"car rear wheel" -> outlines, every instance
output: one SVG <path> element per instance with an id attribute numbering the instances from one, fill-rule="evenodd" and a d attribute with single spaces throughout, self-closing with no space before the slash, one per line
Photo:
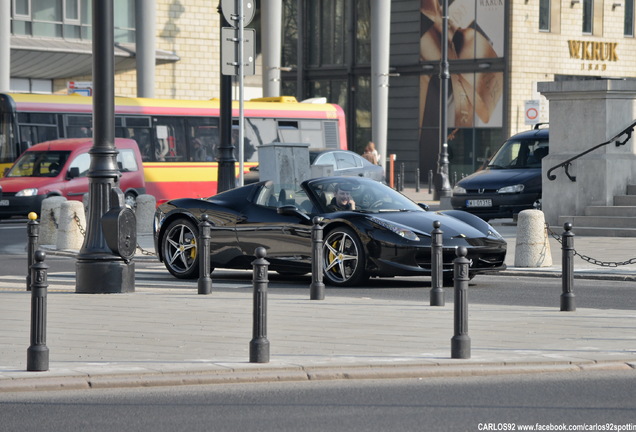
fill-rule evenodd
<path id="1" fill-rule="evenodd" d="M 168 271 L 174 276 L 181 279 L 190 279 L 198 277 L 199 273 L 199 265 L 197 253 L 197 242 L 198 230 L 194 223 L 187 219 L 178 219 L 169 224 L 161 241 L 164 263 Z"/>
<path id="2" fill-rule="evenodd" d="M 324 277 L 329 284 L 337 286 L 351 286 L 359 284 L 369 278 L 365 271 L 365 261 L 364 250 L 361 242 L 358 237 L 351 229 L 344 227 L 339 227 L 328 233 L 324 242 L 323 251 Z"/>

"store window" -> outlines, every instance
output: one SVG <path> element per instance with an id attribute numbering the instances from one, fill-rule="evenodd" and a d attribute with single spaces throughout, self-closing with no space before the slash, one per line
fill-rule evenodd
<path id="1" fill-rule="evenodd" d="M 539 31 L 550 31 L 550 0 L 540 0 L 539 5 Z"/>
<path id="2" fill-rule="evenodd" d="M 624 7 L 625 11 L 624 22 L 624 35 L 632 37 L 634 36 L 634 0 L 625 0 Z"/>
<path id="3" fill-rule="evenodd" d="M 582 12 L 583 16 L 582 23 L 582 30 L 583 34 L 592 34 L 593 30 L 593 16 L 594 4 L 593 0 L 583 0 L 582 5 Z"/>

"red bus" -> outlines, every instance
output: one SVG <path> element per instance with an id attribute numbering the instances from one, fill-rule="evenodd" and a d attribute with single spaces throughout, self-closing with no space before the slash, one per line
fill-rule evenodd
<path id="1" fill-rule="evenodd" d="M 209 197 L 217 192 L 219 135 L 219 100 L 198 101 L 116 97 L 115 102 L 115 137 L 133 138 L 138 144 L 142 156 L 147 193 L 154 195 L 158 201 L 181 197 Z M 344 114 L 340 106 L 323 103 L 301 103 L 291 96 L 251 100 L 244 103 L 244 171 L 258 164 L 258 146 L 275 142 L 306 143 L 311 148 L 347 149 Z M 37 143 L 62 138 L 72 138 L 92 136 L 92 97 L 73 95 L 6 94 L 0 94 L 0 172 L 11 165 L 26 148 Z M 233 107 L 233 141 L 238 139 L 238 102 Z M 239 153 L 235 147 L 235 157 Z"/>

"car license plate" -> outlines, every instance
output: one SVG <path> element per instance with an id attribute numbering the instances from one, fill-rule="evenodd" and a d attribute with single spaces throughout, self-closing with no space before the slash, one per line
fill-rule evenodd
<path id="1" fill-rule="evenodd" d="M 0 200 L 0 206 L 9 206 L 9 200 Z"/>
<path id="2" fill-rule="evenodd" d="M 466 200 L 466 207 L 491 207 L 492 205 L 492 200 L 490 199 L 478 199 L 476 200 Z"/>

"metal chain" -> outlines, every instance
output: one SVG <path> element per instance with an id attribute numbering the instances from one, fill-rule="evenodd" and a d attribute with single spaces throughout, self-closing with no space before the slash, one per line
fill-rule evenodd
<path id="1" fill-rule="evenodd" d="M 586 255 L 581 254 L 574 249 L 574 255 L 578 255 L 583 260 L 595 265 L 603 267 L 617 267 L 627 265 L 636 264 L 636 258 L 632 258 L 626 261 L 618 262 L 612 262 L 602 261 Z M 556 233 L 552 230 L 547 222 L 545 224 L 547 230 L 549 234 L 561 244 L 562 244 L 561 236 Z"/>
<path id="2" fill-rule="evenodd" d="M 86 232 L 84 228 L 82 227 L 81 222 L 79 218 L 76 213 L 74 213 L 73 218 L 75 221 L 82 236 L 84 237 L 86 236 Z"/>
<path id="3" fill-rule="evenodd" d="M 141 253 L 142 255 L 151 256 L 156 256 L 156 254 L 157 253 L 146 250 L 143 248 L 138 244 L 137 243 L 137 248 Z"/>

